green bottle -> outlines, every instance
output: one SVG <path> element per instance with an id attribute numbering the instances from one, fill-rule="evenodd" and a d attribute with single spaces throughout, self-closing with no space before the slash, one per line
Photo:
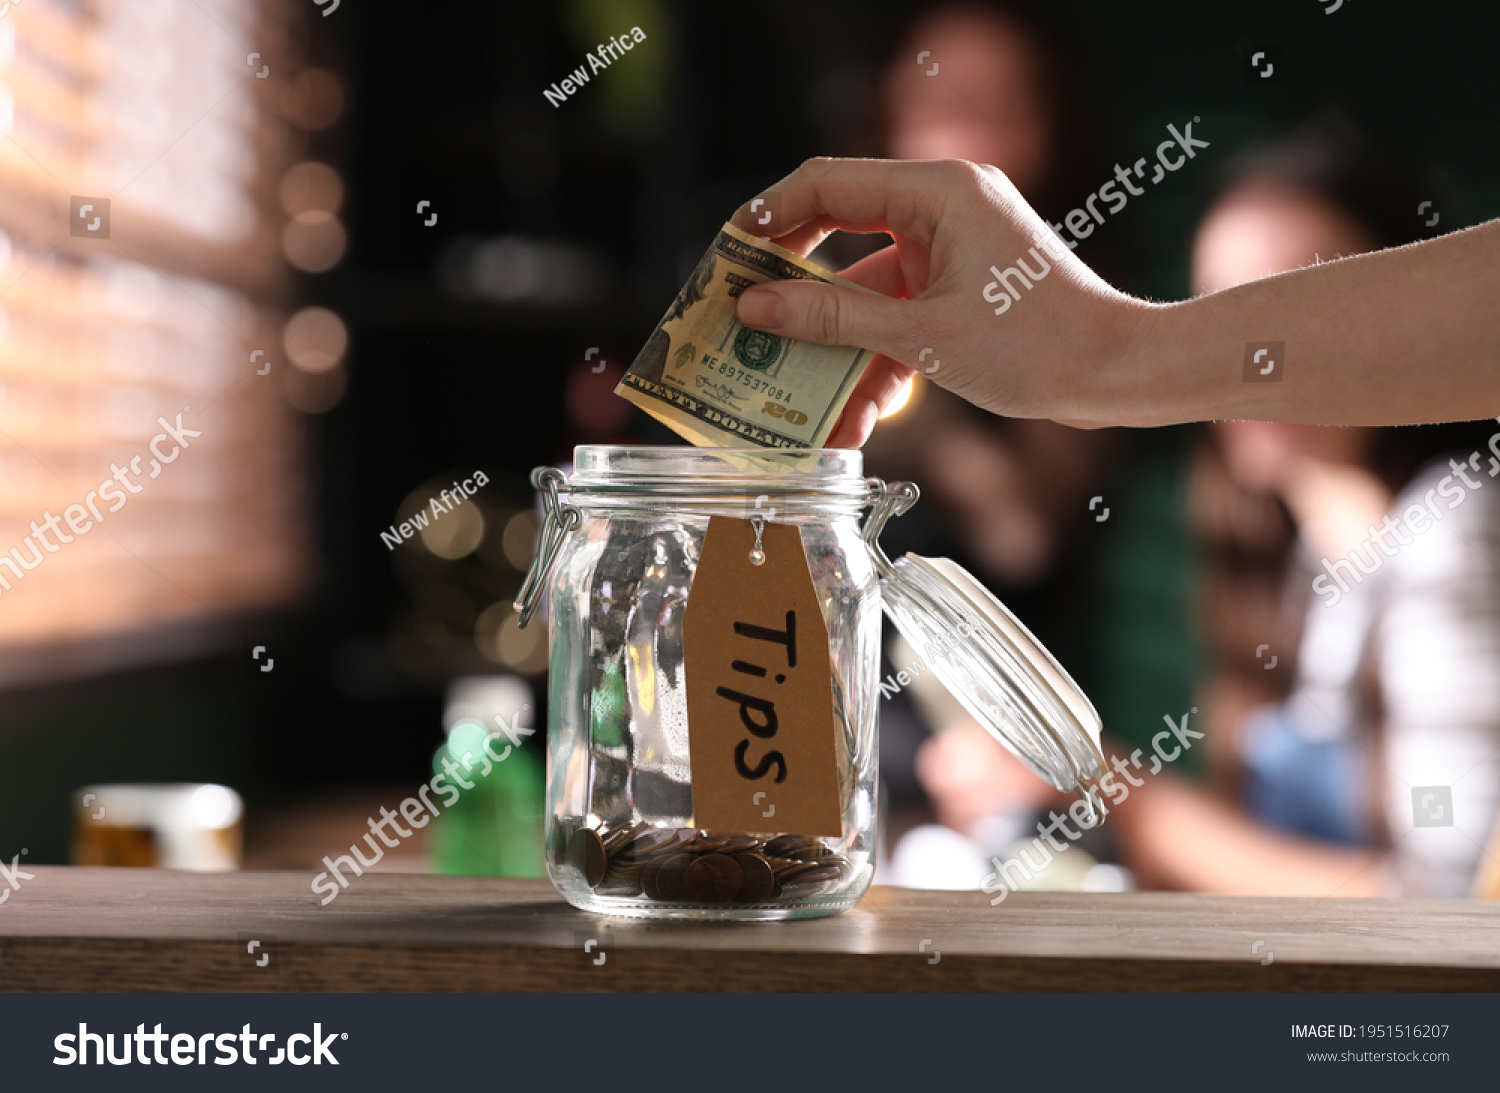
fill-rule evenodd
<path id="1" fill-rule="evenodd" d="M 433 819 L 431 836 L 431 857 L 438 874 L 522 877 L 545 877 L 544 810 L 545 771 L 540 746 L 514 747 L 502 736 L 490 741 L 490 751 L 486 751 L 487 730 L 477 720 L 467 719 L 454 725 L 446 742 L 433 757 L 433 773 L 444 773 L 443 759 L 459 765 L 463 778 L 474 786 L 466 790 L 452 778 L 447 779 L 459 789 L 460 797 Z M 471 766 L 464 771 L 462 759 L 466 752 L 471 755 Z M 505 758 L 495 763 L 495 754 Z"/>

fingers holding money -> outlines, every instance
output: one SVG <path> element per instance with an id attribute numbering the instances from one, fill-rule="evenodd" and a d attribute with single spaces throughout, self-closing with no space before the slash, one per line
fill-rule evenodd
<path id="1" fill-rule="evenodd" d="M 920 304 L 830 284 L 786 281 L 763 284 L 746 290 L 738 299 L 738 317 L 744 325 L 805 342 L 831 346 L 854 346 L 899 359 L 907 355 L 912 315 L 903 313 L 920 308 Z"/>
<path id="2" fill-rule="evenodd" d="M 911 248 L 904 249 L 892 244 L 856 262 L 841 272 L 841 277 L 890 297 L 904 299 L 919 292 L 926 279 L 926 255 L 910 255 Z M 912 285 L 918 286 L 913 292 Z"/>
<path id="3" fill-rule="evenodd" d="M 759 198 L 743 205 L 731 221 L 739 228 L 753 232 L 770 230 L 781 238 L 821 219 L 822 226 L 857 232 L 888 231 L 930 245 L 936 230 L 940 204 L 932 196 L 941 191 L 940 177 L 973 167 L 956 161 L 899 161 L 820 158 L 810 159 Z M 752 213 L 752 208 L 765 209 L 772 214 L 768 222 L 764 212 Z"/>
<path id="4" fill-rule="evenodd" d="M 750 328 L 735 321 L 737 297 L 760 281 L 806 281 L 877 301 L 888 300 L 875 291 L 832 273 L 792 251 L 726 223 L 624 377 L 616 391 L 696 444 L 713 446 L 824 447 L 875 353 L 849 344 L 817 344 Z M 768 301 L 774 313 L 778 306 L 774 296 Z"/>
<path id="5" fill-rule="evenodd" d="M 868 439 L 880 414 L 898 395 L 914 370 L 894 358 L 914 352 L 908 342 L 920 304 L 906 300 L 909 285 L 926 283 L 927 255 L 920 249 L 894 243 L 846 268 L 841 277 L 882 294 L 874 297 L 833 286 L 796 282 L 777 282 L 747 290 L 739 300 L 739 317 L 745 324 L 806 341 L 859 346 L 876 351 L 827 442 L 829 447 L 859 447 Z M 838 298 L 812 299 L 805 289 L 827 289 L 847 294 Z"/>
<path id="6" fill-rule="evenodd" d="M 774 243 L 800 255 L 807 256 L 840 227 L 832 218 L 820 216 L 811 221 L 785 233 L 768 237 Z M 761 226 L 755 223 L 751 230 L 760 231 L 775 230 L 774 225 Z"/>
<path id="7" fill-rule="evenodd" d="M 913 373 L 913 369 L 887 356 L 877 355 L 871 361 L 850 399 L 828 442 L 830 447 L 860 447 L 869 437 L 880 415 L 897 397 Z M 910 293 L 910 286 L 926 284 L 926 252 L 912 253 L 917 248 L 906 248 L 893 244 L 853 264 L 841 274 L 844 278 L 891 297 L 904 300 Z"/>
<path id="8" fill-rule="evenodd" d="M 789 251 L 805 257 L 810 255 L 830 236 L 840 230 L 854 232 L 854 228 L 846 228 L 832 217 L 818 216 L 809 222 L 784 233 L 780 233 L 774 222 L 768 224 L 752 223 L 752 232 Z M 884 229 L 876 227 L 868 230 L 867 234 L 887 234 Z"/>
<path id="9" fill-rule="evenodd" d="M 877 355 L 873 358 L 846 405 L 841 417 L 828 439 L 827 446 L 831 448 L 860 448 L 870 436 L 881 413 L 897 396 L 913 373 L 912 369 L 886 356 Z"/>
<path id="10" fill-rule="evenodd" d="M 741 322 L 765 331 L 826 345 L 854 345 L 880 352 L 893 353 L 894 345 L 865 344 L 858 339 L 870 337 L 881 324 L 879 309 L 907 296 L 908 265 L 925 268 L 925 258 L 912 262 L 903 261 L 903 251 L 894 243 L 852 265 L 841 274 L 844 279 L 870 289 L 888 299 L 852 292 L 834 285 L 794 281 L 771 282 L 747 289 L 739 298 L 738 313 Z"/>
<path id="11" fill-rule="evenodd" d="M 868 439 L 881 412 L 896 397 L 914 370 L 887 355 L 875 355 L 845 406 L 842 416 L 825 444 L 830 447 L 859 447 Z M 797 316 L 785 309 L 780 299 L 765 305 L 757 298 L 765 293 L 779 296 L 783 288 L 797 289 L 814 286 L 797 282 L 777 282 L 748 290 L 741 297 L 739 317 L 747 324 L 808 341 L 821 341 L 825 337 L 856 340 L 835 340 L 824 344 L 859 344 L 859 339 L 866 336 L 863 327 L 848 328 L 848 318 Z M 899 305 L 907 294 L 907 266 L 919 278 L 925 279 L 926 256 L 905 254 L 894 244 L 862 259 L 842 272 L 841 277 L 893 299 L 886 301 L 856 293 L 849 294 L 856 304 L 868 300 L 881 304 Z M 768 313 L 780 326 L 762 325 L 745 317 L 768 305 L 772 310 Z M 849 310 L 844 308 L 836 314 L 850 316 Z M 751 300 L 747 311 L 744 300 Z M 880 349 L 872 344 L 864 348 Z"/>

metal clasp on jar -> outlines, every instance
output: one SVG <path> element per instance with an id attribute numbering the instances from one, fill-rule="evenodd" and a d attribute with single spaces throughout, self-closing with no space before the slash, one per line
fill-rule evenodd
<path id="1" fill-rule="evenodd" d="M 543 497 L 544 521 L 537 553 L 513 606 L 519 614 L 519 625 L 523 628 L 530 622 L 540 604 L 542 593 L 560 554 L 565 537 L 581 523 L 582 513 L 575 505 L 561 503 L 559 487 L 566 484 L 566 477 L 557 468 L 543 466 L 533 469 L 530 483 Z"/>
<path id="2" fill-rule="evenodd" d="M 880 577 L 886 579 L 894 576 L 893 565 L 878 541 L 881 533 L 889 520 L 910 510 L 916 503 L 920 495 L 918 487 L 913 482 L 898 482 L 887 485 L 882 479 L 872 478 L 868 480 L 872 510 L 865 523 L 862 535 L 871 553 Z"/>

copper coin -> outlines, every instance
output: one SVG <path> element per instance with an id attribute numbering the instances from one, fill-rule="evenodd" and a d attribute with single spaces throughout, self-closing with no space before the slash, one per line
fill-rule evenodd
<path id="1" fill-rule="evenodd" d="M 730 838 L 705 832 L 698 832 L 686 840 L 682 845 L 681 849 L 685 852 L 699 854 L 717 852 L 730 845 Z"/>
<path id="2" fill-rule="evenodd" d="M 780 883 L 788 885 L 800 885 L 820 883 L 840 877 L 843 872 L 843 865 L 820 863 L 805 863 L 803 868 L 786 872 L 777 878 Z"/>
<path id="3" fill-rule="evenodd" d="M 778 879 L 785 883 L 805 883 L 810 875 L 820 878 L 830 875 L 836 875 L 843 870 L 845 862 L 840 858 L 838 861 L 802 861 L 792 860 L 789 866 L 775 871 Z"/>
<path id="4" fill-rule="evenodd" d="M 789 884 L 796 883 L 795 878 L 814 867 L 813 863 L 809 863 L 793 860 L 781 859 L 786 863 L 773 866 L 773 871 L 776 878 L 781 884 Z"/>
<path id="5" fill-rule="evenodd" d="M 596 895 L 620 898 L 631 898 L 641 894 L 640 884 L 616 884 L 606 881 L 593 891 Z"/>
<path id="6" fill-rule="evenodd" d="M 807 854 L 816 852 L 814 848 L 821 848 L 822 844 L 814 837 L 795 835 L 782 835 L 769 840 L 765 848 L 767 855 L 772 857 L 801 859 Z"/>
<path id="7" fill-rule="evenodd" d="M 739 854 L 732 859 L 741 869 L 743 879 L 739 890 L 734 898 L 736 902 L 747 903 L 761 903 L 771 898 L 777 887 L 777 882 L 770 866 L 764 858 L 756 854 Z"/>
<path id="8" fill-rule="evenodd" d="M 814 838 L 808 838 L 801 835 L 781 835 L 781 838 L 773 838 L 766 846 L 766 852 L 777 858 L 794 858 L 800 862 L 810 862 L 820 858 L 829 858 L 833 852 Z M 780 842 L 787 839 L 786 843 Z"/>
<path id="9" fill-rule="evenodd" d="M 674 854 L 652 862 L 643 875 L 643 886 L 648 879 L 652 889 L 647 893 L 654 899 L 665 901 L 678 901 L 683 899 L 685 894 L 683 877 L 693 859 L 685 854 Z"/>
<path id="10" fill-rule="evenodd" d="M 732 858 L 723 854 L 712 853 L 696 858 L 683 874 L 683 883 L 687 897 L 697 902 L 712 903 L 726 902 L 736 897 L 743 883 L 743 874 L 740 865 Z"/>
<path id="11" fill-rule="evenodd" d="M 667 853 L 678 843 L 678 833 L 674 830 L 651 829 L 635 838 L 618 853 L 621 861 L 641 860 Z"/>
<path id="12" fill-rule="evenodd" d="M 603 845 L 606 853 L 612 855 L 640 834 L 649 829 L 649 825 L 642 823 L 627 823 L 617 827 L 608 834 L 603 837 Z"/>
<path id="13" fill-rule="evenodd" d="M 733 856 L 754 851 L 761 846 L 762 840 L 755 836 L 746 834 L 729 836 L 727 843 L 718 852 L 729 856 Z"/>
<path id="14" fill-rule="evenodd" d="M 658 900 L 662 898 L 656 882 L 661 867 L 666 858 L 655 858 L 645 864 L 641 878 L 642 891 L 645 897 L 654 900 Z"/>
<path id="15" fill-rule="evenodd" d="M 628 897 L 638 895 L 642 892 L 642 881 L 643 867 L 630 865 L 622 867 L 611 861 L 602 881 L 595 889 L 598 894 Z"/>
<path id="16" fill-rule="evenodd" d="M 596 887 L 604 875 L 606 866 L 606 856 L 603 843 L 598 834 L 591 829 L 585 828 L 576 832 L 569 841 L 568 852 L 568 861 L 580 871 L 589 887 Z"/>

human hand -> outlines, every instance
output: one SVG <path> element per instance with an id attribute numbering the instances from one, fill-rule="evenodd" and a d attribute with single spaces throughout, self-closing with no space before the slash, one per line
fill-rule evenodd
<path id="1" fill-rule="evenodd" d="M 746 325 L 816 343 L 856 345 L 877 352 L 828 442 L 830 447 L 857 446 L 867 439 L 880 413 L 918 367 L 935 382 L 987 410 L 1013 417 L 1042 417 L 1084 426 L 1119 422 L 1138 395 L 1122 362 L 1139 321 L 1152 307 L 1112 288 L 1075 257 L 998 169 L 961 161 L 896 161 L 813 159 L 768 191 L 779 199 L 775 243 L 806 255 L 834 230 L 892 233 L 895 242 L 842 272 L 842 276 L 886 296 L 887 300 L 833 285 L 783 280 L 747 289 L 739 298 L 738 316 Z M 751 202 L 732 218 L 738 227 L 753 232 L 761 227 Z"/>

